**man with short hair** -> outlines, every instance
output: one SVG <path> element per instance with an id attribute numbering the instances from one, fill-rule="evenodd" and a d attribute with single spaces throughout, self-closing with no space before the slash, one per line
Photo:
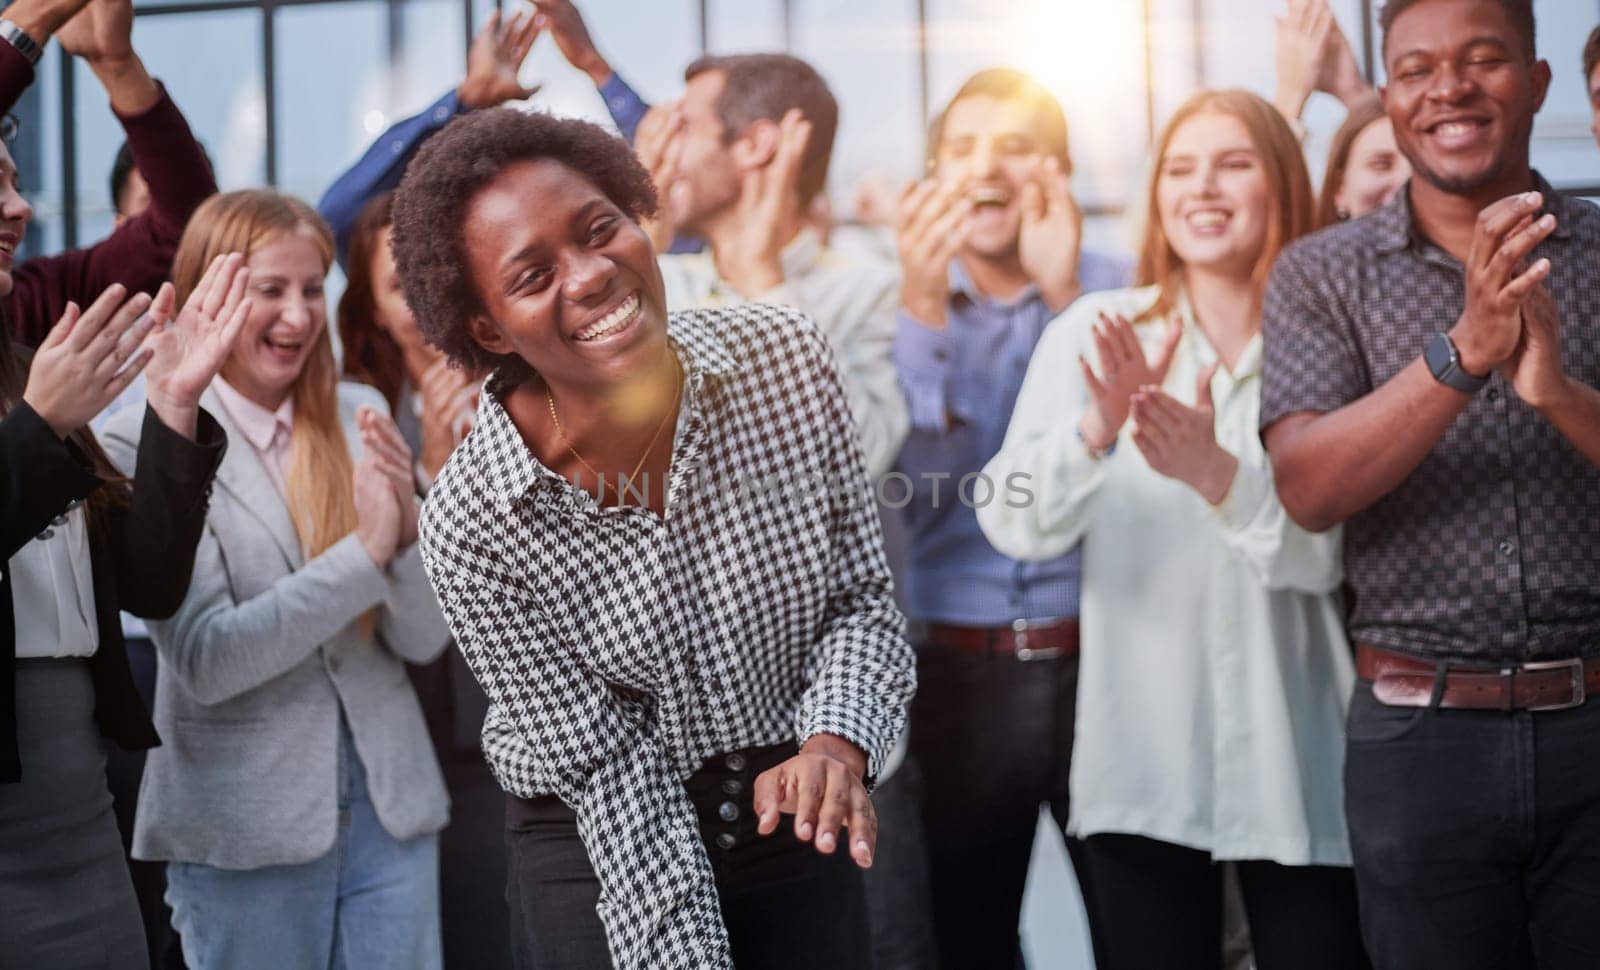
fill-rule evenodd
<path id="1" fill-rule="evenodd" d="M 1541 968 L 1593 968 L 1600 946 L 1594 899 L 1600 879 L 1600 704 L 1585 700 L 1600 688 L 1600 279 L 1600 209 L 1556 193 L 1530 166 L 1530 135 L 1552 75 L 1535 53 L 1532 0 L 1390 0 L 1382 14 L 1386 110 L 1414 174 L 1405 190 L 1375 213 L 1299 241 L 1278 257 L 1264 301 L 1265 364 L 1261 424 L 1284 507 L 1303 527 L 1320 531 L 1342 523 L 1359 676 L 1347 723 L 1346 806 L 1366 944 L 1377 967 L 1486 970 L 1526 965 L 1528 947 Z"/>
<path id="2" fill-rule="evenodd" d="M 1053 95 L 1026 74 L 994 69 L 970 77 L 931 127 L 928 150 L 930 175 L 903 198 L 896 226 L 902 271 L 895 356 L 913 424 L 896 469 L 910 482 L 905 515 L 911 553 L 902 584 L 919 656 L 919 689 L 911 708 L 911 764 L 923 777 L 923 817 L 930 860 L 934 921 L 942 965 L 948 969 L 1010 965 L 1020 954 L 1017 924 L 1041 805 L 1049 805 L 1059 825 L 1066 824 L 1077 671 L 1078 553 L 1036 563 L 1015 562 L 993 549 L 978 527 L 975 504 L 1007 500 L 1006 483 L 978 481 L 978 473 L 1000 448 L 1028 363 L 1046 324 L 1084 291 L 1124 286 L 1128 275 L 1121 261 L 1080 249 L 1081 217 L 1068 186 L 1071 164 L 1065 115 Z M 1079 842 L 1067 840 L 1076 860 Z"/>

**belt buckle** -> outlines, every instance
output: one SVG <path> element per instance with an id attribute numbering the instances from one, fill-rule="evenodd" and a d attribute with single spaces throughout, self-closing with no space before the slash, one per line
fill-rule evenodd
<path id="1" fill-rule="evenodd" d="M 1035 648 L 1028 646 L 1028 631 L 1048 624 L 1018 618 L 1012 622 L 1014 654 L 1019 662 L 1028 662 L 1038 660 L 1053 659 L 1063 654 L 1060 647 Z"/>
<path id="2" fill-rule="evenodd" d="M 1519 673 L 1544 670 L 1568 669 L 1572 685 L 1571 697 L 1566 702 L 1528 707 L 1529 712 L 1546 712 L 1566 710 L 1582 706 L 1586 701 L 1586 691 L 1583 658 L 1573 657 L 1562 660 L 1552 661 L 1527 662 L 1512 670 Z"/>

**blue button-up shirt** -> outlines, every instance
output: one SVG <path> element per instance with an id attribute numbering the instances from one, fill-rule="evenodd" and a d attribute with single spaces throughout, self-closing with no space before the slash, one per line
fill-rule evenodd
<path id="1" fill-rule="evenodd" d="M 947 326 L 940 331 L 922 324 L 900 309 L 894 355 L 912 423 L 896 469 L 910 479 L 910 500 L 903 511 L 911 554 L 902 578 L 909 615 L 918 620 L 978 626 L 1005 626 L 1015 620 L 1077 617 L 1081 560 L 1077 550 L 1042 562 L 1023 562 L 1001 555 L 985 540 L 977 521 L 975 504 L 1007 500 L 1006 483 L 962 479 L 977 474 L 1000 449 L 1032 352 L 1053 314 L 1034 287 L 1005 304 L 982 296 L 953 261 Z M 1113 257 L 1086 251 L 1079 265 L 1084 292 L 1125 287 L 1129 276 L 1127 264 Z M 892 505 L 905 499 L 901 481 L 885 484 L 882 495 Z"/>

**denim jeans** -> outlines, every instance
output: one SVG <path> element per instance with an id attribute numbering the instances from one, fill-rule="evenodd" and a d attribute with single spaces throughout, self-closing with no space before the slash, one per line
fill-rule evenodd
<path id="1" fill-rule="evenodd" d="M 1350 705 L 1346 770 L 1346 803 L 1364 936 L 1377 970 L 1494 970 L 1530 966 L 1530 956 L 1541 970 L 1592 970 L 1600 965 L 1600 699 L 1570 710 L 1537 713 L 1388 707 L 1374 698 L 1370 682 L 1358 681 Z"/>
<path id="2" fill-rule="evenodd" d="M 441 966 L 437 834 L 398 842 L 384 830 L 368 797 L 365 770 L 341 721 L 339 824 L 334 846 L 325 856 L 307 863 L 230 871 L 200 864 L 173 862 L 168 865 L 166 898 L 173 911 L 173 924 L 181 935 L 185 960 L 193 970 L 363 970 L 438 970 Z"/>

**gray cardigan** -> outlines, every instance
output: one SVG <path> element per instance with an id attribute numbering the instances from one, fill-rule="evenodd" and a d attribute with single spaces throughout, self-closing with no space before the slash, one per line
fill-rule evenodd
<path id="1" fill-rule="evenodd" d="M 149 625 L 160 658 L 154 716 L 163 744 L 149 753 L 138 801 L 132 854 L 139 859 L 185 861 L 233 870 L 302 863 L 325 855 L 334 845 L 337 825 L 339 723 L 341 704 L 366 772 L 371 800 L 386 831 L 399 840 L 435 833 L 447 822 L 449 801 L 421 711 L 402 662 L 426 663 L 441 654 L 449 637 L 415 545 L 395 557 L 387 570 L 377 568 L 353 533 L 305 563 L 287 506 L 213 391 L 201 400 L 234 441 L 219 469 L 188 595 L 172 619 Z M 109 424 L 102 440 L 114 462 L 131 474 L 139 434 L 138 409 L 128 409 Z M 339 387 L 340 414 L 353 455 L 360 453 L 355 414 L 361 404 L 387 411 L 381 394 L 348 382 Z M 361 622 L 376 607 L 376 624 Z"/>

